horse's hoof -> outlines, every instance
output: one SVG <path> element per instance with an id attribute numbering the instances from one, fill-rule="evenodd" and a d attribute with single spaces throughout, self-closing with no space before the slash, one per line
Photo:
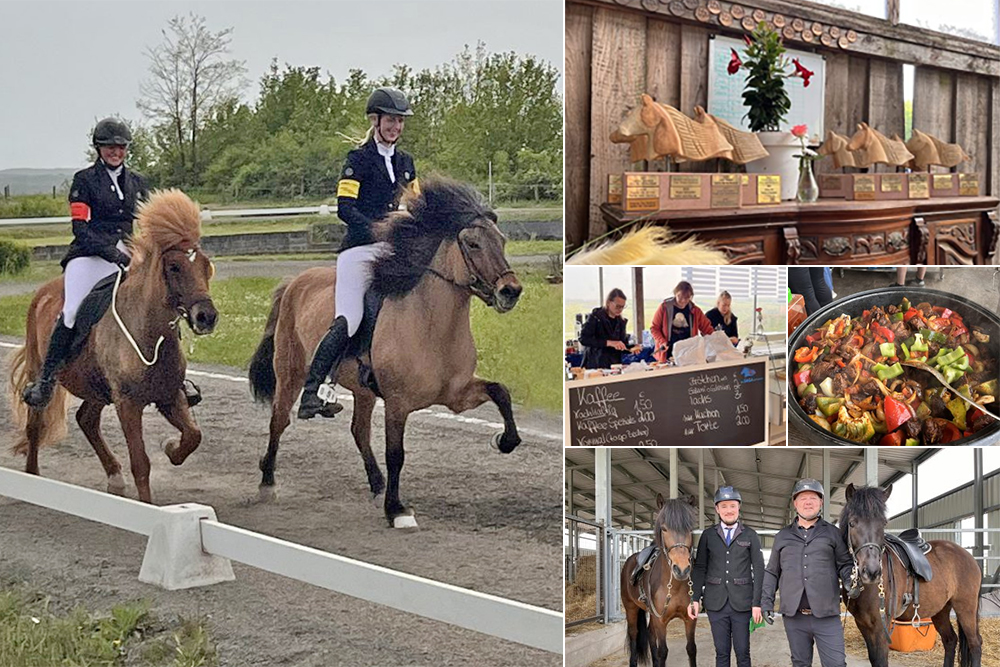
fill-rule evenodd
<path id="1" fill-rule="evenodd" d="M 413 514 L 405 514 L 393 518 L 392 524 L 394 529 L 417 529 L 418 525 Z"/>
<path id="2" fill-rule="evenodd" d="M 371 493 L 370 496 L 371 501 L 375 507 L 381 508 L 384 504 L 384 491 L 376 493 Z"/>
<path id="3" fill-rule="evenodd" d="M 125 485 L 123 477 L 120 473 L 109 476 L 108 479 L 107 492 L 112 495 L 121 496 L 125 496 Z"/>
<path id="4" fill-rule="evenodd" d="M 258 501 L 264 504 L 276 501 L 278 496 L 276 485 L 265 485 L 261 484 L 259 487 L 258 496 Z"/>
<path id="5" fill-rule="evenodd" d="M 170 461 L 175 465 L 180 465 L 181 461 L 175 460 L 176 452 L 180 444 L 180 438 L 176 436 L 171 437 L 166 437 L 161 443 L 162 449 Z"/>
<path id="6" fill-rule="evenodd" d="M 495 433 L 490 440 L 490 444 L 493 449 L 499 452 L 500 450 L 500 441 L 502 437 L 503 433 Z"/>

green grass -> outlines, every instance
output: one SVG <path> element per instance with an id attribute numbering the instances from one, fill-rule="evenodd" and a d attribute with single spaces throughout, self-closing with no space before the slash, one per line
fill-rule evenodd
<path id="1" fill-rule="evenodd" d="M 479 352 L 478 374 L 482 377 L 501 382 L 508 386 L 516 402 L 527 407 L 558 411 L 561 405 L 561 372 L 559 323 L 562 310 L 562 286 L 546 284 L 543 270 L 520 270 L 519 275 L 525 290 L 514 311 L 501 315 L 489 309 L 480 300 L 474 300 L 471 314 L 473 331 Z M 196 337 L 185 327 L 183 345 L 191 361 L 218 364 L 245 369 L 260 340 L 271 305 L 271 293 L 280 281 L 276 278 L 246 277 L 212 282 L 212 296 L 220 315 L 217 329 L 208 336 Z M 25 336 L 25 317 L 32 294 L 0 298 L 0 334 Z M 189 352 L 192 341 L 195 349 Z"/>
<path id="2" fill-rule="evenodd" d="M 175 667 L 213 667 L 219 663 L 203 622 L 180 619 L 171 624 L 162 624 L 151 616 L 149 602 L 132 602 L 116 606 L 106 613 L 92 612 L 79 607 L 67 613 L 61 614 L 50 611 L 50 599 L 18 590 L 0 590 L 0 665 L 12 667 L 54 667 L 58 665 L 69 665 L 83 667 L 116 667 L 127 663 L 153 666 L 168 665 Z M 141 662 L 133 659 L 141 655 Z"/>

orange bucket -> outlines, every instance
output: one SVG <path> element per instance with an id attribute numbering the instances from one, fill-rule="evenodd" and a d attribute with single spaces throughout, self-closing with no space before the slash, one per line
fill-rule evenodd
<path id="1" fill-rule="evenodd" d="M 937 632 L 930 618 L 921 618 L 916 628 L 909 622 L 893 622 L 891 628 L 890 649 L 901 652 L 913 652 L 928 651 L 933 649 L 937 636 Z"/>

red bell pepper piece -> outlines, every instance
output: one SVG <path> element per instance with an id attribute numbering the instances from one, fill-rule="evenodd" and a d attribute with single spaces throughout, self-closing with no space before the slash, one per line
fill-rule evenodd
<path id="1" fill-rule="evenodd" d="M 904 443 L 904 434 L 900 431 L 895 431 L 895 432 L 886 434 L 879 442 L 879 446 L 902 446 Z"/>
<path id="2" fill-rule="evenodd" d="M 936 307 L 932 307 L 932 310 L 937 313 L 943 318 L 947 318 L 951 317 L 954 312 L 949 309 L 944 307 L 940 307 L 934 306 Z"/>
<path id="3" fill-rule="evenodd" d="M 908 322 L 911 318 L 922 313 L 916 309 L 911 307 L 904 315 L 904 321 Z"/>
<path id="4" fill-rule="evenodd" d="M 943 432 L 941 442 L 943 443 L 947 443 L 961 439 L 963 437 L 962 433 L 957 426 L 950 422 L 945 422 L 943 425 Z"/>
<path id="5" fill-rule="evenodd" d="M 900 426 L 909 420 L 913 415 L 908 404 L 898 401 L 890 396 L 886 396 L 884 400 L 884 408 L 887 430 L 891 432 L 896 430 Z"/>
<path id="6" fill-rule="evenodd" d="M 803 371 L 793 374 L 793 379 L 796 387 L 806 382 L 806 384 L 811 383 L 811 368 Z"/>
<path id="7" fill-rule="evenodd" d="M 794 359 L 796 362 L 803 363 L 808 363 L 813 361 L 817 358 L 819 350 L 815 345 L 811 349 L 805 346 L 800 348 L 795 352 Z"/>
<path id="8" fill-rule="evenodd" d="M 952 317 L 952 325 L 951 336 L 957 337 L 962 335 L 968 333 L 967 329 L 960 321 L 956 321 L 956 319 Z"/>

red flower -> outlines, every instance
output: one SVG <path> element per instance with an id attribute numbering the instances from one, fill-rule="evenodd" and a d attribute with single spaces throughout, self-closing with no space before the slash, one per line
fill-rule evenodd
<path id="1" fill-rule="evenodd" d="M 728 66 L 728 71 L 729 75 L 733 75 L 739 70 L 742 65 L 742 63 L 737 53 L 734 49 L 731 49 L 731 59 Z"/>
<path id="2" fill-rule="evenodd" d="M 754 43 L 753 42 L 750 37 L 746 34 L 743 35 L 743 36 L 745 43 L 749 46 L 750 46 Z"/>
<path id="3" fill-rule="evenodd" d="M 798 59 L 793 59 L 793 63 L 796 69 L 795 73 L 791 76 L 801 77 L 804 82 L 804 87 L 808 87 L 810 82 L 810 78 L 815 73 L 802 66 Z"/>
<path id="4" fill-rule="evenodd" d="M 807 125 L 804 124 L 791 127 L 791 134 L 797 138 L 802 138 L 807 136 Z"/>

